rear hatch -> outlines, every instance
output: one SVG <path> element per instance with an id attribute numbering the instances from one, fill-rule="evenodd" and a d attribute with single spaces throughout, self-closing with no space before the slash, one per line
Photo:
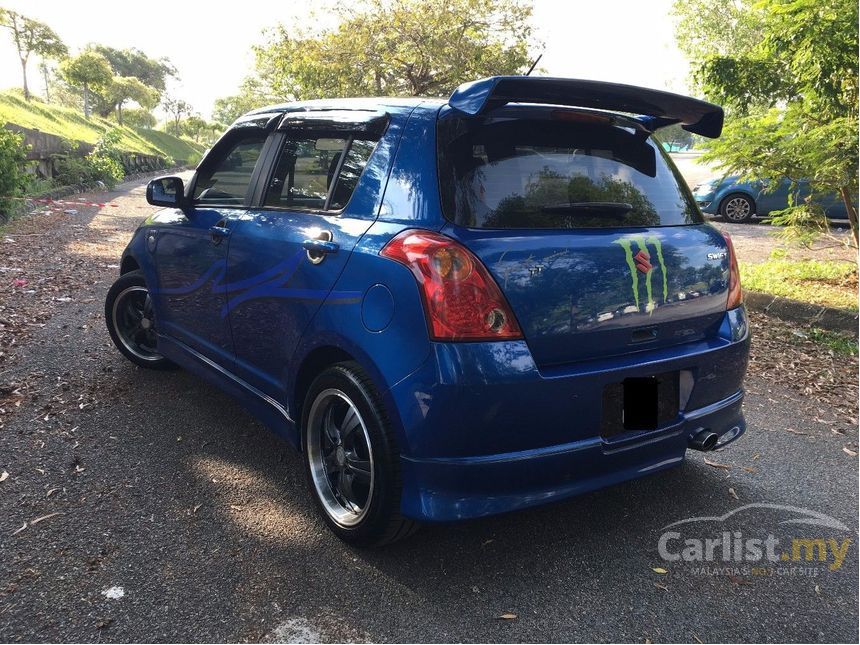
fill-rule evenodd
<path id="1" fill-rule="evenodd" d="M 716 335 L 726 308 L 729 267 L 727 245 L 720 232 L 704 222 L 686 186 L 660 145 L 636 121 L 596 112 L 542 107 L 509 106 L 485 116 L 465 117 L 451 110 L 440 118 L 438 136 L 440 181 L 444 213 L 450 222 L 444 232 L 465 244 L 488 268 L 510 304 L 538 365 L 545 366 L 619 355 L 704 339 Z"/>

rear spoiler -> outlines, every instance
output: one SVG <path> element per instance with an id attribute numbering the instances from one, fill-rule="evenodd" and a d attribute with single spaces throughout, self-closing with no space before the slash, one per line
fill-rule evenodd
<path id="1" fill-rule="evenodd" d="M 452 94 L 448 102 L 451 107 L 470 116 L 480 115 L 511 102 L 549 104 L 601 109 L 642 115 L 636 119 L 649 131 L 678 123 L 687 131 L 709 138 L 718 138 L 722 130 L 724 115 L 720 106 L 686 96 L 635 86 L 588 80 L 542 77 L 512 76 L 495 76 L 460 85 Z"/>

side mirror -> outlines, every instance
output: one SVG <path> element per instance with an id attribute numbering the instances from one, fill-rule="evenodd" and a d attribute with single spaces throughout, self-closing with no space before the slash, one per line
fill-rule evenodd
<path id="1" fill-rule="evenodd" d="M 162 177 L 151 180 L 147 186 L 146 197 L 148 203 L 154 206 L 181 208 L 185 205 L 184 186 L 183 181 L 179 177 L 171 176 L 166 177 Z"/>

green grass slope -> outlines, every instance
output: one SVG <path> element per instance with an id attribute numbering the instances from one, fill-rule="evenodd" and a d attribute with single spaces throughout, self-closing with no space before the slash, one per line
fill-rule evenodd
<path id="1" fill-rule="evenodd" d="M 185 162 L 198 159 L 205 147 L 187 139 L 176 137 L 165 132 L 125 126 L 119 127 L 115 122 L 96 116 L 87 119 L 77 110 L 35 101 L 28 102 L 14 93 L 0 93 L 0 124 L 9 123 L 74 140 L 93 144 L 108 130 L 115 128 L 121 131 L 120 148 L 129 152 L 171 157 L 178 162 Z"/>

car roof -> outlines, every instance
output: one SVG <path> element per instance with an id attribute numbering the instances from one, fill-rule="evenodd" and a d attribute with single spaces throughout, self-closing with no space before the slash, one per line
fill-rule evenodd
<path id="1" fill-rule="evenodd" d="M 447 103 L 447 99 L 437 98 L 409 97 L 360 97 L 358 98 L 346 98 L 324 99 L 290 102 L 262 107 L 248 112 L 245 116 L 264 114 L 285 113 L 294 111 L 355 110 L 378 110 L 382 108 L 393 109 L 397 111 L 409 111 L 423 105 L 431 109 L 436 110 Z"/>

